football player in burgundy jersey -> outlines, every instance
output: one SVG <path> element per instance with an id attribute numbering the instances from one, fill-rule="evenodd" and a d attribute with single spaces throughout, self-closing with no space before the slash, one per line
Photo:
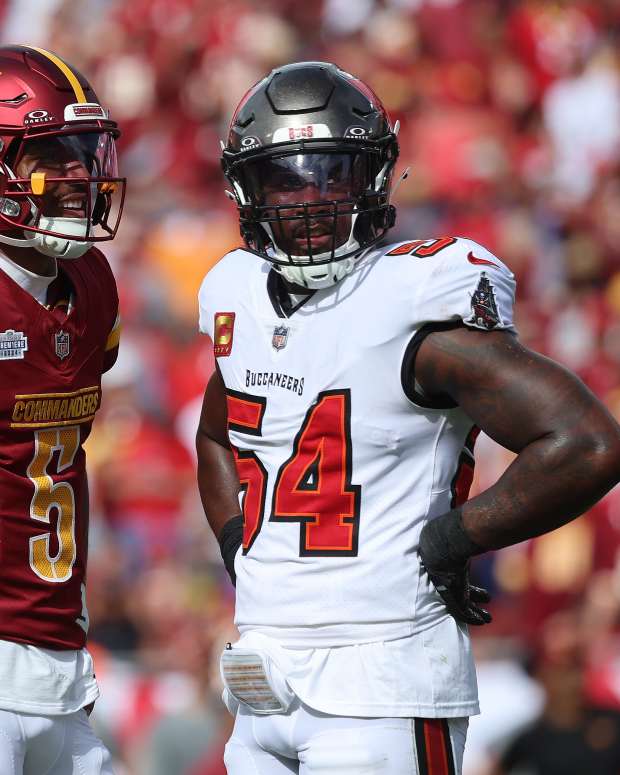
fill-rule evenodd
<path id="1" fill-rule="evenodd" d="M 212 337 L 218 366 L 207 387 L 197 437 L 199 485 L 204 508 L 236 591 L 236 622 L 242 637 L 221 655 L 225 702 L 237 720 L 224 757 L 229 775 L 349 774 L 448 775 L 461 772 L 468 716 L 479 711 L 467 626 L 487 624 L 486 592 L 469 583 L 468 562 L 472 556 L 543 534 L 579 516 L 620 479 L 620 428 L 603 406 L 573 374 L 520 344 L 512 319 L 515 284 L 511 271 L 484 247 L 462 237 L 444 237 L 384 243 L 396 215 L 390 200 L 392 173 L 398 155 L 397 132 L 375 94 L 363 83 L 329 63 L 304 62 L 277 68 L 246 93 L 233 118 L 221 161 L 238 207 L 244 247 L 227 254 L 207 275 L 199 292 L 200 329 Z M 496 485 L 468 501 L 475 438 L 480 429 L 517 455 Z"/>
<path id="2" fill-rule="evenodd" d="M 101 376 L 116 361 L 120 331 L 116 285 L 110 267 L 95 243 L 114 238 L 122 209 L 125 182 L 117 173 L 115 141 L 120 132 L 84 77 L 54 53 L 25 45 L 0 47 L 0 405 L 0 772 L 5 775 L 111 774 L 110 755 L 91 730 L 87 715 L 98 693 L 91 657 L 85 647 L 89 619 L 85 594 L 88 534 L 88 494 L 84 447 L 101 400 Z"/>

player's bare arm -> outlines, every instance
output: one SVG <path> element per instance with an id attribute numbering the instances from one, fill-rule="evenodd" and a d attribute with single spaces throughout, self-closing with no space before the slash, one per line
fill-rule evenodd
<path id="1" fill-rule="evenodd" d="M 452 397 L 480 428 L 501 445 L 517 453 L 517 457 L 496 484 L 466 503 L 463 507 L 432 521 L 423 536 L 421 551 L 445 553 L 444 564 L 465 562 L 467 557 L 491 549 L 498 549 L 553 530 L 580 515 L 620 480 L 620 428 L 605 408 L 575 376 L 551 360 L 525 348 L 514 335 L 506 332 L 481 332 L 461 327 L 430 334 L 421 346 L 415 366 L 417 381 L 428 395 Z M 426 563 L 442 565 L 442 560 L 431 556 Z"/>
<path id="2" fill-rule="evenodd" d="M 242 541 L 242 519 L 240 515 L 239 498 L 240 485 L 228 437 L 227 424 L 227 408 L 225 387 L 220 372 L 216 369 L 211 377 L 206 389 L 196 439 L 198 462 L 198 485 L 204 510 L 213 533 L 219 540 L 225 565 L 234 584 L 234 557 Z"/>

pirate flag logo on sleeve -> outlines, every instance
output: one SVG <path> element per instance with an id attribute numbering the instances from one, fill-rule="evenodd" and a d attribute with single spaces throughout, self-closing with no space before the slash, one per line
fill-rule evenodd
<path id="1" fill-rule="evenodd" d="M 486 272 L 482 272 L 476 289 L 471 298 L 471 304 L 472 314 L 465 322 L 472 325 L 490 330 L 502 324 L 501 318 L 498 310 L 493 286 L 487 276 Z"/>

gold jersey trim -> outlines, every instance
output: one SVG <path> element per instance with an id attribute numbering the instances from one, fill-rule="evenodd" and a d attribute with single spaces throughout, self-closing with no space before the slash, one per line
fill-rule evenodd
<path id="1" fill-rule="evenodd" d="M 14 397 L 17 399 L 26 399 L 49 398 L 68 398 L 79 395 L 86 392 L 99 391 L 99 385 L 95 385 L 76 390 L 76 391 L 52 393 L 24 394 L 18 394 Z"/>
<path id="2" fill-rule="evenodd" d="M 120 316 L 117 316 L 116 320 L 113 327 L 110 332 L 106 342 L 105 349 L 106 352 L 119 346 L 119 344 L 122 327 L 121 323 Z"/>

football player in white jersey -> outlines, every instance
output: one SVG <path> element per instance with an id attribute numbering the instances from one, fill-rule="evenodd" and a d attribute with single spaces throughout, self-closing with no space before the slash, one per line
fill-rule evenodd
<path id="1" fill-rule="evenodd" d="M 207 387 L 197 438 L 199 486 L 205 511 L 236 589 L 236 623 L 242 636 L 221 655 L 225 702 L 237 720 L 224 757 L 229 775 L 335 774 L 440 775 L 460 773 L 468 716 L 479 711 L 467 626 L 487 623 L 486 592 L 469 584 L 469 557 L 547 532 L 580 515 L 620 478 L 620 427 L 575 376 L 520 344 L 511 319 L 515 285 L 512 273 L 484 247 L 464 238 L 444 237 L 386 244 L 385 236 L 395 219 L 389 193 L 398 152 L 397 131 L 371 89 L 330 63 L 303 62 L 276 69 L 247 93 L 234 115 L 221 161 L 238 206 L 245 247 L 228 253 L 205 277 L 199 296 L 201 330 L 212 337 L 218 366 Z M 518 455 L 496 485 L 467 502 L 478 428 Z"/>

